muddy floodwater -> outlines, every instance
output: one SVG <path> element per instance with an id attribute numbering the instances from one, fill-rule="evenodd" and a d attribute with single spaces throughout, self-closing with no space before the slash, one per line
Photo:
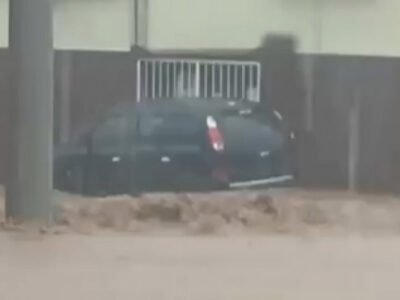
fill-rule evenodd
<path id="1" fill-rule="evenodd" d="M 307 237 L 198 237 L 177 236 L 159 237 L 138 237 L 116 235 L 88 236 L 63 236 L 37 239 L 13 234 L 0 234 L 0 298 L 10 300 L 64 300 L 81 299 L 112 300 L 126 299 L 173 300 L 202 299 L 228 300 L 259 299 L 312 300 L 399 299 L 400 287 L 398 280 L 400 276 L 400 237 L 341 237 L 319 238 Z"/>
<path id="2" fill-rule="evenodd" d="M 147 195 L 139 199 L 123 196 L 104 199 L 87 199 L 70 195 L 56 194 L 55 230 L 40 233 L 4 222 L 4 207 L 0 212 L 0 299 L 13 300 L 118 300 L 122 299 L 175 300 L 267 300 L 338 300 L 373 300 L 377 299 L 396 300 L 400 298 L 400 199 L 389 196 L 359 195 L 331 192 L 292 191 L 281 191 L 198 194 L 194 195 Z"/>

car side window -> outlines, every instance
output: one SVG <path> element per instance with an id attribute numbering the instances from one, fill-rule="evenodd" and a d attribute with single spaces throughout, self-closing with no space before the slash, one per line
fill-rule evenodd
<path id="1" fill-rule="evenodd" d="M 154 138 L 160 127 L 162 127 L 164 122 L 164 118 L 159 116 L 149 114 L 147 115 L 142 115 L 142 118 L 140 119 L 139 126 L 139 132 L 140 136 L 144 139 L 150 139 Z"/>
<path id="2" fill-rule="evenodd" d="M 130 142 L 130 138 L 132 135 L 130 131 L 130 123 L 129 119 L 125 116 L 114 116 L 107 120 L 94 132 L 92 140 L 92 146 L 93 152 L 101 154 L 111 154 L 120 153 L 126 150 Z"/>

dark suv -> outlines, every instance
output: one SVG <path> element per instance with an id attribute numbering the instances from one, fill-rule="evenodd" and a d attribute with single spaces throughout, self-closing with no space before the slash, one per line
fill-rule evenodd
<path id="1" fill-rule="evenodd" d="M 56 151 L 55 166 L 55 188 L 71 192 L 94 195 L 108 195 L 126 193 L 138 193 L 146 191 L 173 191 L 236 188 L 289 182 L 293 179 L 291 167 L 291 145 L 293 140 L 284 126 L 281 116 L 277 113 L 268 116 L 256 112 L 257 105 L 246 102 L 233 102 L 225 100 L 170 100 L 141 103 L 114 111 L 109 117 L 68 145 L 64 145 Z"/>

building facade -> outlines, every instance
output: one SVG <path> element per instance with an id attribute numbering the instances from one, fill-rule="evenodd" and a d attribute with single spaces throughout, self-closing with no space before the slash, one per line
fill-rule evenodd
<path id="1" fill-rule="evenodd" d="M 400 173 L 397 163 L 400 159 L 400 144 L 391 133 L 400 126 L 397 115 L 400 110 L 400 90 L 398 82 L 400 75 L 400 36 L 397 31 L 400 26 L 400 1 L 393 0 L 185 0 L 54 0 L 54 43 L 56 50 L 56 105 L 57 135 L 64 139 L 88 124 L 118 102 L 135 101 L 135 62 L 140 53 L 135 52 L 136 45 L 148 50 L 146 55 L 203 55 L 234 56 L 238 53 L 250 52 L 258 46 L 266 34 L 279 34 L 295 38 L 298 46 L 297 53 L 303 67 L 305 91 L 306 126 L 313 136 L 314 149 L 319 155 L 317 163 L 307 161 L 308 166 L 322 182 L 335 186 L 347 185 L 350 168 L 357 169 L 360 183 L 369 187 L 384 187 L 397 185 L 396 178 Z M 9 97 L 7 81 L 8 13 L 9 0 L 0 0 L 0 141 L 3 145 L 7 123 L 7 101 Z M 356 148 L 359 153 L 355 162 L 352 154 L 354 141 L 351 127 L 353 115 L 359 121 Z M 370 173 L 373 169 L 379 176 Z"/>

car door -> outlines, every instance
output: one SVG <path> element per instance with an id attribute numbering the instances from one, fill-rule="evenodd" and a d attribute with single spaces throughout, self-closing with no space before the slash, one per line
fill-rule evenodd
<path id="1" fill-rule="evenodd" d="M 184 112 L 175 112 L 164 115 L 163 122 L 156 134 L 159 144 L 165 172 L 168 176 L 172 176 L 180 181 L 184 178 L 199 175 L 204 167 L 204 141 L 202 124 L 205 128 L 204 122 L 202 123 L 197 115 Z"/>
<path id="2" fill-rule="evenodd" d="M 140 115 L 139 128 L 139 135 L 137 149 L 137 169 L 143 186 L 159 188 L 168 188 L 178 181 L 180 177 L 188 175 L 189 173 L 198 172 L 204 165 L 202 154 L 202 142 L 200 121 L 196 116 L 180 111 L 160 111 L 154 110 L 149 113 Z"/>
<path id="3" fill-rule="evenodd" d="M 105 195 L 124 193 L 129 192 L 129 187 L 132 182 L 132 167 L 134 159 L 135 122 L 133 114 L 115 114 L 99 125 L 93 133 L 90 140 L 89 159 L 89 168 L 88 185 L 94 194 Z"/>

